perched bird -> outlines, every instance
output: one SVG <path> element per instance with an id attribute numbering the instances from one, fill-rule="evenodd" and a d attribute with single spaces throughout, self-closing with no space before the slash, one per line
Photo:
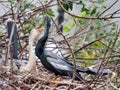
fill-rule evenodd
<path id="1" fill-rule="evenodd" d="M 37 57 L 41 60 L 41 62 L 46 69 L 51 71 L 55 73 L 55 75 L 66 76 L 68 76 L 72 78 L 73 74 L 73 70 L 74 66 L 71 62 L 63 58 L 58 56 L 50 51 L 46 50 L 45 49 L 45 44 L 48 38 L 50 26 L 51 26 L 49 17 L 46 17 L 46 29 L 43 37 L 39 39 L 35 49 L 35 53 Z M 88 69 L 83 68 L 79 66 L 76 66 L 76 70 L 75 79 L 78 80 L 84 80 L 79 72 L 81 72 L 91 74 L 95 74 L 93 75 L 100 74 L 105 75 L 109 73 L 110 72 L 105 72 L 105 73 L 101 71 L 99 72 L 95 70 L 91 69 L 88 68 Z"/>
<path id="2" fill-rule="evenodd" d="M 16 69 L 16 65 L 17 66 L 17 70 L 18 68 L 19 70 L 20 66 L 24 65 L 23 66 L 27 64 L 28 62 L 26 60 L 22 60 L 18 59 L 18 53 L 19 49 L 18 46 L 18 42 L 17 29 L 17 25 L 15 25 L 17 24 L 13 25 L 15 21 L 11 18 L 9 18 L 6 20 L 7 26 L 8 37 L 9 39 L 12 31 L 12 27 L 14 30 L 11 43 L 12 48 L 10 48 L 10 52 L 12 56 L 11 57 L 13 58 L 14 62 L 14 64 L 13 64 Z M 14 27 L 13 28 L 13 26 L 14 26 Z"/>
<path id="3" fill-rule="evenodd" d="M 13 57 L 11 58 L 13 58 L 15 63 L 18 68 L 20 68 L 20 72 L 25 71 L 33 73 L 36 73 L 37 72 L 36 67 L 36 57 L 34 51 L 34 47 L 33 46 L 34 42 L 40 34 L 43 29 L 44 31 L 44 26 L 43 28 L 41 23 L 39 26 L 38 26 L 32 29 L 29 36 L 29 45 L 28 43 L 29 49 L 29 57 L 28 61 L 26 60 L 19 60 L 18 57 L 17 53 L 18 51 L 18 41 L 17 34 L 17 30 L 16 23 L 14 29 L 13 27 L 14 31 L 12 41 L 13 50 L 10 50 L 13 52 L 11 52 Z M 8 34 L 8 36 L 9 38 L 12 30 L 12 28 L 14 21 L 15 20 L 9 19 L 5 22 L 7 22 Z"/>
<path id="4" fill-rule="evenodd" d="M 62 32 L 63 32 L 63 25 L 62 24 L 64 20 L 64 10 L 63 10 L 60 8 L 58 8 L 58 14 L 59 12 L 58 19 L 58 24 L 60 28 L 59 30 Z"/>
<path id="5" fill-rule="evenodd" d="M 44 27 L 42 27 L 41 25 L 37 27 L 32 29 L 30 33 L 29 40 L 29 57 L 28 62 L 24 67 L 23 65 L 20 69 L 22 72 L 22 70 L 27 71 L 33 73 L 37 73 L 36 66 L 36 58 L 33 46 L 34 44 L 34 42 L 40 34 L 43 29 L 44 31 Z"/>
<path id="6" fill-rule="evenodd" d="M 13 59 L 18 59 L 18 55 L 17 55 L 18 53 L 17 27 L 15 23 L 14 27 L 13 27 L 14 20 L 10 19 L 7 20 L 7 28 L 8 28 L 8 38 L 10 38 L 10 36 L 12 31 L 12 26 L 14 30 L 11 43 L 12 44 L 12 49 L 10 50 L 12 54 L 12 57 Z M 13 49 L 13 50 L 12 50 Z"/>
<path id="7" fill-rule="evenodd" d="M 47 50 L 51 50 L 53 53 L 56 53 L 58 55 L 62 57 L 63 57 L 63 54 L 65 54 L 66 53 L 66 50 L 63 49 L 62 50 L 60 44 L 57 43 L 55 43 L 57 41 L 47 42 L 46 47 Z M 57 17 L 57 24 L 59 29 L 57 32 L 59 36 L 59 32 L 61 32 L 62 33 L 63 32 L 63 22 L 64 22 L 64 10 L 59 7 L 58 7 L 58 17 Z M 53 37 L 53 38 L 55 38 Z M 53 32 L 54 33 L 54 32 Z M 55 33 L 56 34 L 56 33 Z M 54 36 L 54 35 L 53 35 Z M 59 46 L 59 47 L 58 47 Z"/>

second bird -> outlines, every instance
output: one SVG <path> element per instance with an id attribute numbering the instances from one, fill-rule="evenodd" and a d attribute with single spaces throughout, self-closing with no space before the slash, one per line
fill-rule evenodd
<path id="1" fill-rule="evenodd" d="M 58 56 L 50 51 L 46 50 L 45 49 L 45 44 L 48 38 L 50 26 L 51 26 L 50 22 L 50 18 L 48 17 L 46 17 L 46 29 L 43 37 L 39 39 L 35 49 L 36 56 L 41 60 L 41 62 L 46 69 L 51 71 L 55 73 L 55 75 L 66 76 L 68 76 L 72 78 L 73 74 L 73 70 L 74 66 L 71 62 L 63 58 Z M 91 74 L 95 74 L 93 75 L 100 74 L 105 75 L 109 73 L 110 72 L 103 72 L 101 71 L 99 72 L 95 70 L 90 69 L 86 69 L 79 66 L 76 66 L 76 70 L 75 79 L 80 81 L 83 80 L 84 80 L 79 72 L 81 72 Z"/>

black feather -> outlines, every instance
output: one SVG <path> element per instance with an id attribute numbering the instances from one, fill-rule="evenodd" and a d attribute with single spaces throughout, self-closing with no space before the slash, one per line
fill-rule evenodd
<path id="1" fill-rule="evenodd" d="M 13 27 L 14 21 L 8 21 L 7 23 L 8 33 L 8 37 L 9 39 L 12 31 L 12 26 L 13 28 L 14 30 L 12 38 L 12 43 L 11 41 L 13 48 L 14 49 L 10 51 L 13 53 L 12 57 L 13 55 L 13 59 L 18 59 L 17 53 L 18 49 L 17 35 L 17 28 L 16 23 L 14 27 Z"/>
<path id="2" fill-rule="evenodd" d="M 47 50 L 45 50 L 45 44 L 48 38 L 50 26 L 51 26 L 50 24 L 50 20 L 47 16 L 46 21 L 46 30 L 43 37 L 39 39 L 35 49 L 36 56 L 41 60 L 41 62 L 45 68 L 53 72 L 57 75 L 66 76 L 68 76 L 72 78 L 73 74 L 73 70 L 74 66 L 71 62 L 65 59 L 58 56 L 52 52 Z M 95 71 L 90 69 L 86 69 L 79 66 L 76 66 L 76 72 L 75 76 L 76 74 L 75 79 L 78 80 L 84 80 L 82 77 L 79 72 L 81 72 L 90 74 L 94 74 L 94 75 L 98 74 L 96 70 Z M 101 71 L 100 73 L 102 73 Z"/>

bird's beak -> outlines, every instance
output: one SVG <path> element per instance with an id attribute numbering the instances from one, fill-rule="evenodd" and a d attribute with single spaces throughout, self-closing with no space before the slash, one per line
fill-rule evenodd
<path id="1" fill-rule="evenodd" d="M 46 28 L 38 26 L 37 28 L 36 26 L 36 30 L 41 31 L 42 31 Z"/>

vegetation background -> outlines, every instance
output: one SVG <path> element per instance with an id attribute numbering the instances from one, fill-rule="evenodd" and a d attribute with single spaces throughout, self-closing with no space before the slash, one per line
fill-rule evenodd
<path id="1" fill-rule="evenodd" d="M 64 79 L 64 78 L 60 81 L 53 81 L 46 80 L 47 74 L 54 75 L 47 71 L 38 62 L 37 66 L 40 72 L 35 76 L 40 77 L 36 79 L 34 75 L 26 75 L 26 77 L 17 77 L 11 70 L 7 71 L 4 65 L 0 66 L 1 71 L 0 72 L 0 80 L 1 78 L 0 84 L 1 88 L 7 90 L 12 90 L 16 89 L 27 90 L 31 89 L 36 90 L 52 90 L 50 89 L 57 90 L 65 90 L 69 89 L 73 90 L 77 90 L 81 89 L 86 90 L 119 90 L 120 88 L 120 35 L 119 37 L 120 31 L 120 0 L 30 0 L 32 1 L 26 0 L 0 0 L 0 29 L 0 57 L 1 61 L 12 59 L 7 51 L 10 47 L 8 42 L 6 25 L 5 21 L 9 18 L 13 18 L 17 25 L 18 32 L 17 32 L 19 43 L 19 54 L 18 52 L 19 59 L 28 59 L 28 53 L 27 49 L 28 43 L 28 37 L 31 30 L 42 22 L 45 15 L 49 15 L 52 20 L 52 26 L 50 32 L 49 38 L 47 44 L 51 44 L 47 46 L 48 49 L 52 47 L 52 49 L 57 50 L 62 53 L 58 54 L 68 59 L 75 64 L 79 65 L 83 67 L 88 67 L 94 64 L 98 68 L 107 68 L 116 73 L 114 78 L 110 75 L 102 77 L 101 76 L 83 75 L 86 79 L 91 81 L 90 83 L 86 83 L 82 84 L 77 81 L 70 82 L 69 79 Z M 59 10 L 63 10 L 64 20 L 59 26 L 58 24 Z M 61 32 L 59 27 L 63 26 L 63 31 Z M 56 54 L 59 53 L 55 51 Z"/>

